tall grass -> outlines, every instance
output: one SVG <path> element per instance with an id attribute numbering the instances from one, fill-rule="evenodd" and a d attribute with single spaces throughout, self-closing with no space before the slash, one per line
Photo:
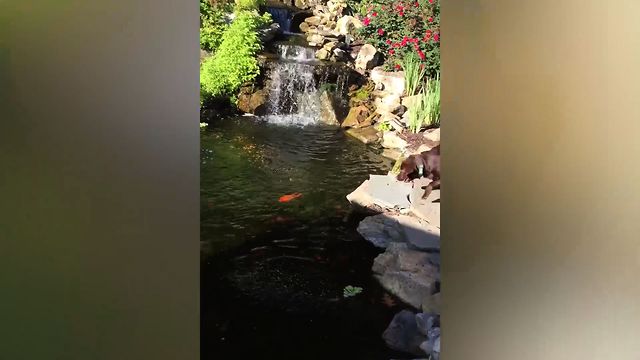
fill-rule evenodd
<path id="1" fill-rule="evenodd" d="M 404 71 L 405 89 L 407 96 L 411 96 L 417 94 L 420 86 L 423 81 L 426 71 L 423 65 L 418 56 L 413 53 L 411 53 L 404 58 L 402 63 L 402 67 Z"/>
<path id="2" fill-rule="evenodd" d="M 426 123 L 427 126 L 440 125 L 440 80 L 439 73 L 435 79 L 428 79 L 423 86 L 422 92 L 418 94 L 418 99 L 409 110 L 409 129 L 415 133 L 419 132 Z"/>

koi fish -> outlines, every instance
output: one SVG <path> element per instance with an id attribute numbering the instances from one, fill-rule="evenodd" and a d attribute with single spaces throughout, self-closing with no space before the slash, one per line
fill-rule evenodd
<path id="1" fill-rule="evenodd" d="M 278 201 L 282 203 L 288 202 L 293 200 L 302 196 L 302 194 L 300 193 L 295 193 L 291 194 L 287 194 L 280 197 Z"/>

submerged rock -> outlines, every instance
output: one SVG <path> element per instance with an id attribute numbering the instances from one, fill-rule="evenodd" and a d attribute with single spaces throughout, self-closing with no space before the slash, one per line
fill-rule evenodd
<path id="1" fill-rule="evenodd" d="M 379 135 L 377 130 L 372 126 L 366 126 L 368 127 L 356 128 L 351 128 L 345 131 L 347 132 L 345 133 L 361 141 L 366 144 L 374 143 L 379 141 Z"/>

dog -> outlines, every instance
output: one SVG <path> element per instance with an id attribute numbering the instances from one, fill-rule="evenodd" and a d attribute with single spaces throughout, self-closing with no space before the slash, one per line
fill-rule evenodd
<path id="1" fill-rule="evenodd" d="M 402 162 L 399 173 L 396 178 L 398 181 L 409 182 L 421 177 L 426 177 L 432 180 L 427 186 L 422 187 L 425 191 L 421 199 L 426 199 L 433 190 L 440 189 L 440 147 L 439 145 L 418 155 L 412 155 L 410 156 Z"/>

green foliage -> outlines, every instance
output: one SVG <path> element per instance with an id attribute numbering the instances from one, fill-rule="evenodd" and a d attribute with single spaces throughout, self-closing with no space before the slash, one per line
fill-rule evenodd
<path id="1" fill-rule="evenodd" d="M 405 89 L 406 95 L 409 96 L 415 95 L 418 91 L 421 84 L 424 78 L 425 73 L 424 64 L 420 60 L 418 56 L 413 53 L 411 53 L 403 59 L 402 63 L 402 67 L 404 71 Z"/>
<path id="2" fill-rule="evenodd" d="M 229 26 L 225 20 L 225 15 L 231 11 L 231 7 L 228 5 L 222 4 L 214 6 L 211 5 L 208 0 L 200 0 L 200 47 L 205 50 L 215 52 L 222 41 L 223 34 Z"/>
<path id="3" fill-rule="evenodd" d="M 426 84 L 423 87 L 423 91 L 418 96 L 418 100 L 409 110 L 409 129 L 415 133 L 419 132 L 423 125 L 425 124 L 429 126 L 434 125 L 439 125 L 440 117 L 440 81 L 439 76 L 435 79 L 427 80 Z"/>
<path id="4" fill-rule="evenodd" d="M 371 93 L 369 89 L 366 87 L 362 87 L 354 92 L 352 95 L 352 99 L 356 101 L 362 101 L 366 100 L 370 97 Z"/>
<path id="5" fill-rule="evenodd" d="M 410 1 L 388 0 L 364 0 L 361 12 L 361 20 L 365 26 L 359 30 L 358 37 L 386 53 L 386 67 L 400 70 L 402 59 L 411 54 L 417 55 L 425 67 L 425 71 L 428 76 L 434 77 L 440 68 L 440 32 L 439 19 L 440 9 L 439 0 L 424 0 Z"/>
<path id="6" fill-rule="evenodd" d="M 260 6 L 264 4 L 264 0 L 235 0 L 235 10 L 238 11 L 253 10 L 257 10 Z"/>
<path id="7" fill-rule="evenodd" d="M 357 295 L 362 292 L 363 289 L 360 287 L 349 286 L 351 285 L 347 286 L 346 286 L 343 291 L 343 297 L 347 298 L 348 297 L 352 297 Z"/>
<path id="8" fill-rule="evenodd" d="M 262 16 L 252 11 L 238 11 L 236 17 L 222 37 L 222 41 L 217 51 L 213 56 L 208 58 L 202 63 L 200 74 L 201 92 L 204 97 L 231 96 L 245 83 L 252 80 L 258 75 L 260 70 L 257 61 L 256 54 L 263 48 L 256 31 L 265 24 L 272 22 L 269 13 Z"/>
<path id="9" fill-rule="evenodd" d="M 385 121 L 378 123 L 377 127 L 379 131 L 389 131 L 392 129 L 390 124 L 386 121 Z"/>

